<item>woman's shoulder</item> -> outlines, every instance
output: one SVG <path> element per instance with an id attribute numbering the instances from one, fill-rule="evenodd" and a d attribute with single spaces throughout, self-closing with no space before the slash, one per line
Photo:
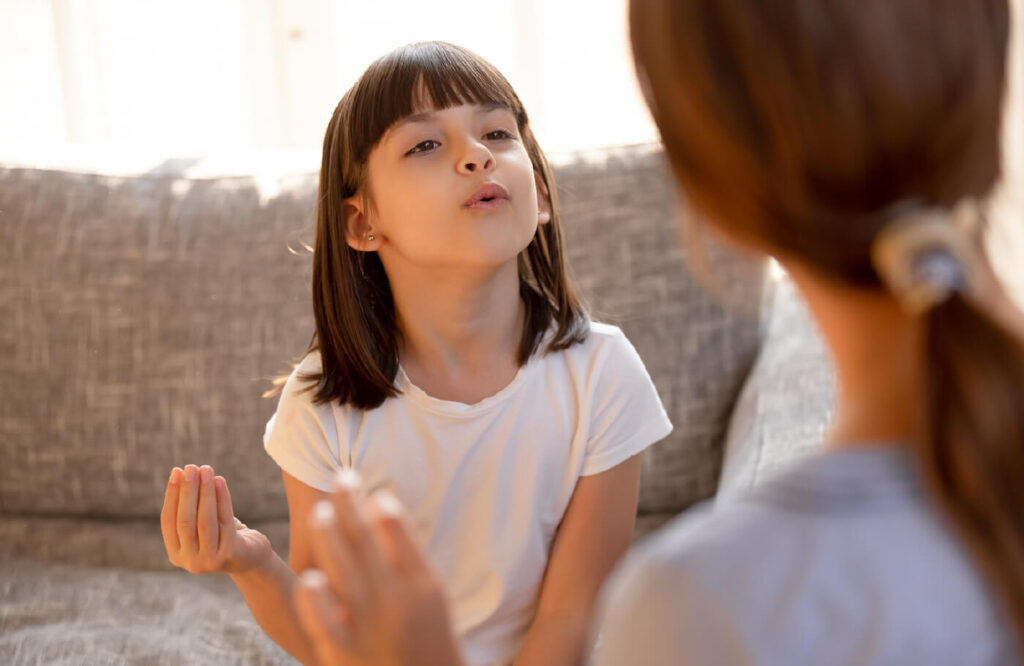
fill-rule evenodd
<path id="1" fill-rule="evenodd" d="M 966 636 L 974 636 L 989 651 L 999 651 L 1003 637 L 976 571 L 921 499 L 896 482 L 898 474 L 883 475 L 878 472 L 888 458 L 876 454 L 872 481 L 862 470 L 845 469 L 838 475 L 839 463 L 857 467 L 849 457 L 811 456 L 741 497 L 720 502 L 710 500 L 684 513 L 663 529 L 635 545 L 616 574 L 609 593 L 610 614 L 627 623 L 632 616 L 649 626 L 673 618 L 658 634 L 674 648 L 712 649 L 718 637 L 720 649 L 745 645 L 761 657 L 756 663 L 798 663 L 784 656 L 798 649 L 805 655 L 852 655 L 866 640 L 883 637 L 874 647 L 879 655 L 894 655 L 918 645 L 931 645 L 921 658 L 898 662 L 881 658 L 869 663 L 936 663 L 931 657 L 964 649 Z M 914 643 L 957 621 L 959 633 L 947 631 L 940 642 Z M 827 635 L 824 619 L 847 628 L 841 639 Z M 778 636 L 771 627 L 802 627 L 801 631 Z M 872 497 L 858 498 L 856 489 L 870 483 Z M 742 659 L 720 659 L 717 653 L 709 663 L 746 663 Z M 942 663 L 979 663 L 967 658 Z M 823 659 L 809 659 L 799 663 L 824 663 Z"/>
<path id="2" fill-rule="evenodd" d="M 738 501 L 722 506 L 708 500 L 690 508 L 659 530 L 638 542 L 630 553 L 631 567 L 652 577 L 672 576 L 685 571 L 689 575 L 697 575 L 711 585 L 727 580 L 739 570 L 748 568 L 756 553 L 764 553 L 765 545 L 774 541 L 769 533 L 777 530 L 776 522 L 763 507 L 756 504 Z"/>
<path id="3" fill-rule="evenodd" d="M 729 593 L 728 571 L 736 567 L 736 554 L 747 540 L 741 530 L 741 523 L 753 523 L 740 513 L 715 511 L 710 501 L 691 508 L 664 527 L 633 545 L 604 588 L 600 605 L 600 637 L 595 652 L 595 663 L 602 666 L 620 663 L 671 664 L 688 657 L 693 663 L 752 663 L 734 654 L 724 655 L 712 647 L 722 635 L 729 635 L 735 646 L 743 652 L 747 640 L 735 615 L 737 607 Z M 756 547 L 748 550 L 746 568 L 751 570 Z"/>

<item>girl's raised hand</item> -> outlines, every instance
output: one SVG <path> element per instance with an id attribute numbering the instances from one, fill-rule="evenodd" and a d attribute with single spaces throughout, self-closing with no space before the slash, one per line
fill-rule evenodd
<path id="1" fill-rule="evenodd" d="M 171 563 L 192 573 L 240 573 L 255 568 L 268 560 L 272 552 L 271 544 L 265 535 L 247 527 L 234 516 L 231 499 L 225 479 L 216 475 L 210 466 L 186 465 L 184 470 L 176 467 L 172 470 L 166 491 L 161 517 L 161 526 L 164 543 Z"/>
<path id="2" fill-rule="evenodd" d="M 358 478 L 352 472 L 343 472 L 330 501 L 321 501 L 314 507 L 309 536 L 317 569 L 306 570 L 294 591 L 294 605 L 301 625 L 315 647 L 320 666 L 457 666 L 461 661 L 451 629 L 444 592 L 416 544 L 405 521 L 403 510 L 395 497 L 380 493 L 366 500 L 358 491 Z"/>

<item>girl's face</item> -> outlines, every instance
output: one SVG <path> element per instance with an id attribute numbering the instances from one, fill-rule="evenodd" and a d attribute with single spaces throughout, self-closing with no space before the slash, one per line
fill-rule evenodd
<path id="1" fill-rule="evenodd" d="M 550 208 L 542 185 L 520 138 L 514 113 L 504 106 L 468 104 L 437 110 L 427 108 L 406 117 L 390 128 L 372 151 L 367 164 L 370 210 L 366 210 L 363 198 L 359 194 L 346 201 L 349 244 L 357 250 L 377 250 L 388 271 L 399 262 L 427 267 L 495 267 L 513 260 L 531 241 L 539 224 L 550 220 Z"/>

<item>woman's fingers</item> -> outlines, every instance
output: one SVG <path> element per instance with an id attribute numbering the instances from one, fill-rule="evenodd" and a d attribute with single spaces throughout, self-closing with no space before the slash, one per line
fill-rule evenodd
<path id="1" fill-rule="evenodd" d="M 200 553 L 210 558 L 211 562 L 206 562 L 204 557 L 201 561 L 209 565 L 215 558 L 218 551 L 219 537 L 217 503 L 216 492 L 214 486 L 214 470 L 210 467 L 205 465 L 200 468 L 199 494 L 197 516 L 197 532 Z"/>
<path id="2" fill-rule="evenodd" d="M 315 562 L 326 577 L 327 586 L 345 603 L 358 603 L 362 600 L 365 583 L 365 574 L 346 542 L 341 531 L 334 506 L 331 501 L 321 500 L 314 505 L 310 520 L 310 540 Z"/>
<path id="3" fill-rule="evenodd" d="M 314 644 L 319 663 L 325 666 L 346 664 L 346 653 L 351 647 L 350 627 L 347 621 L 347 614 L 335 598 L 329 593 L 324 574 L 315 569 L 304 571 L 294 589 L 293 603 L 300 625 Z"/>
<path id="4" fill-rule="evenodd" d="M 175 466 L 171 472 L 165 493 L 165 497 L 161 513 L 161 530 L 164 542 L 169 555 L 173 557 L 181 548 L 176 526 L 179 492 L 182 470 Z"/>
<path id="5" fill-rule="evenodd" d="M 183 477 L 179 490 L 179 494 L 176 525 L 181 551 L 187 555 L 192 555 L 198 552 L 197 515 L 199 490 L 198 483 L 198 468 L 191 464 L 185 466 Z"/>
<path id="6" fill-rule="evenodd" d="M 374 581 L 380 580 L 385 573 L 382 559 L 383 555 L 369 526 L 367 513 L 363 508 L 366 502 L 362 495 L 361 484 L 358 474 L 349 469 L 343 469 L 337 476 L 334 492 L 331 497 L 344 543 L 352 554 L 352 558 L 361 569 L 364 577 Z"/>
<path id="7" fill-rule="evenodd" d="M 429 568 L 415 539 L 405 519 L 404 509 L 398 499 L 388 490 L 376 492 L 370 499 L 372 510 L 372 526 L 382 550 L 390 565 L 399 572 L 418 574 L 428 570 Z"/>

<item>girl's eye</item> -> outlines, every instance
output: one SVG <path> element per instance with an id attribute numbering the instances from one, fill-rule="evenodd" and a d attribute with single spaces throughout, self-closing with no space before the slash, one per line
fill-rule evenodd
<path id="1" fill-rule="evenodd" d="M 509 131 L 502 129 L 498 129 L 490 132 L 484 135 L 484 138 L 488 140 L 496 140 L 511 139 L 515 138 L 513 134 Z"/>
<path id="2" fill-rule="evenodd" d="M 409 151 L 405 154 L 409 155 L 428 151 L 433 149 L 440 145 L 439 142 L 432 140 L 425 140 L 416 145 Z"/>

